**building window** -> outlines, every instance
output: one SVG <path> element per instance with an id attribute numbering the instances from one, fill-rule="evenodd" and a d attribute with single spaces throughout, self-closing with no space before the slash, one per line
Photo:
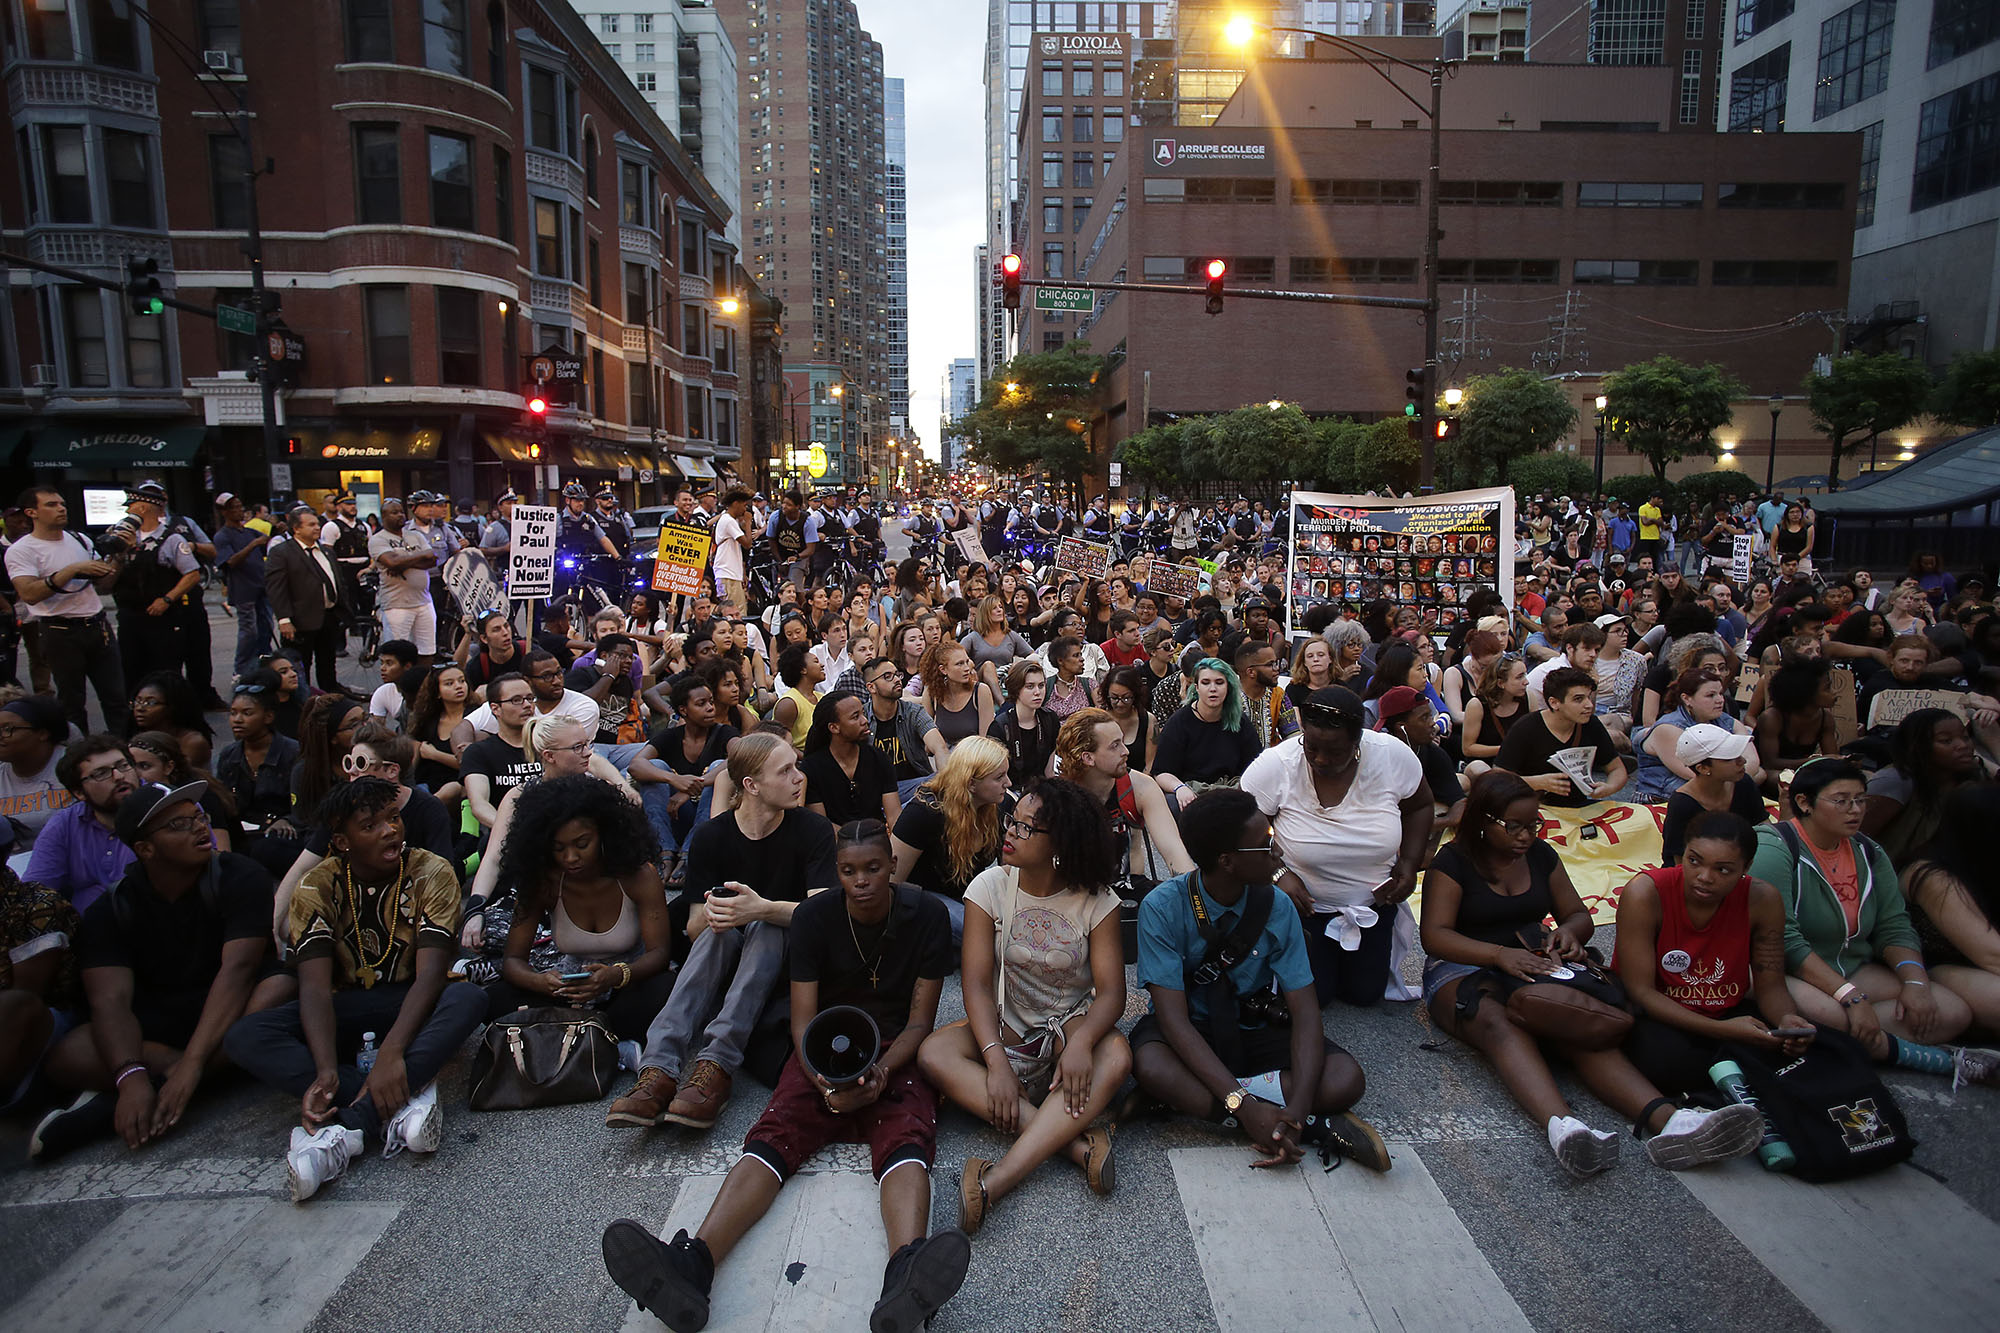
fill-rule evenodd
<path id="1" fill-rule="evenodd" d="M 512 202 L 511 154 L 505 149 L 496 146 L 493 150 L 493 169 L 495 184 L 495 234 L 498 239 L 513 244 L 515 237 L 515 231 Z"/>
<path id="2" fill-rule="evenodd" d="M 1731 261 L 1718 259 L 1713 263 L 1712 280 L 1715 286 L 1759 286 L 1802 287 L 1832 286 L 1837 280 L 1838 264 L 1834 261 L 1777 260 Z"/>
<path id="3" fill-rule="evenodd" d="M 1044 109 L 1041 118 L 1041 142 L 1046 143 L 1063 143 L 1063 114 L 1061 109 Z"/>
<path id="4" fill-rule="evenodd" d="M 357 126 L 354 133 L 357 180 L 357 221 L 364 224 L 393 224 L 401 222 L 398 129 L 394 126 Z"/>
<path id="5" fill-rule="evenodd" d="M 1862 0 L 1821 23 L 1813 118 L 1817 120 L 1877 94 L 1886 87 L 1896 0 Z"/>
<path id="6" fill-rule="evenodd" d="M 1698 262 L 1693 260 L 1592 260 L 1578 259 L 1574 267 L 1574 280 L 1578 285 L 1593 284 L 1691 286 L 1698 281 Z"/>
<path id="7" fill-rule="evenodd" d="M 436 288 L 440 383 L 449 386 L 478 387 L 482 386 L 480 311 L 482 293 L 462 288 L 440 287 Z"/>
<path id="8" fill-rule="evenodd" d="M 698 357 L 706 355 L 701 307 L 692 304 L 682 306 L 683 315 L 682 332 L 682 350 L 689 355 Z"/>
<path id="9" fill-rule="evenodd" d="M 703 389 L 691 385 L 686 388 L 685 397 L 687 413 L 686 426 L 686 435 L 692 439 L 700 439 L 706 437 L 706 415 Z"/>
<path id="10" fill-rule="evenodd" d="M 599 30 L 601 34 L 617 34 L 620 29 L 620 15 L 615 13 L 607 13 L 598 16 Z"/>
<path id="11" fill-rule="evenodd" d="M 563 141 L 560 81 L 554 72 L 540 68 L 531 68 L 529 75 L 529 100 L 528 117 L 531 146 L 558 154 L 566 150 Z"/>
<path id="12" fill-rule="evenodd" d="M 1680 79 L 1677 119 L 1680 124 L 1694 124 L 1699 122 L 1701 117 L 1702 53 L 1700 49 L 1691 47 L 1683 51 L 1682 71 Z"/>
<path id="13" fill-rule="evenodd" d="M 599 240 L 595 237 L 589 237 L 586 242 L 587 264 L 586 269 L 588 298 L 591 305 L 602 308 L 601 291 L 601 249 Z"/>
<path id="14" fill-rule="evenodd" d="M 571 207 L 567 210 L 568 228 L 568 264 L 567 275 L 571 281 L 580 283 L 583 279 L 583 247 L 582 242 L 584 231 L 581 212 Z"/>
<path id="15" fill-rule="evenodd" d="M 582 138 L 582 153 L 585 178 L 585 195 L 588 200 L 595 201 L 599 198 L 598 157 L 598 141 L 594 130 L 586 128 Z"/>
<path id="16" fill-rule="evenodd" d="M 1757 182 L 1753 183 L 1723 183 L 1718 186 L 1717 207 L 1725 209 L 1839 209 L 1844 203 L 1844 186 L 1837 182 Z"/>
<path id="17" fill-rule="evenodd" d="M 51 127 L 44 128 L 44 162 L 48 183 L 46 194 L 49 202 L 50 220 L 59 223 L 89 223 L 93 221 L 84 133 L 81 127 Z"/>
<path id="18" fill-rule="evenodd" d="M 346 58 L 348 62 L 392 63 L 394 59 L 393 28 L 391 10 L 392 0 L 346 0 Z"/>
<path id="19" fill-rule="evenodd" d="M 1045 278 L 1058 279 L 1065 277 L 1066 246 L 1061 243 L 1048 243 L 1043 246 L 1043 258 L 1041 276 Z"/>
<path id="20" fill-rule="evenodd" d="M 408 289 L 400 285 L 369 285 L 363 287 L 369 374 L 371 384 L 408 384 L 411 380 L 411 358 Z"/>
<path id="21" fill-rule="evenodd" d="M 468 231 L 476 230 L 473 172 L 471 164 L 472 144 L 470 139 L 455 135 L 430 132 L 428 139 L 432 223 L 435 227 Z"/>
<path id="22" fill-rule="evenodd" d="M 1123 142 L 1124 138 L 1125 121 L 1123 108 L 1109 107 L 1103 111 L 1102 140 L 1107 143 Z"/>
<path id="23" fill-rule="evenodd" d="M 249 185 L 246 177 L 247 161 L 242 140 L 232 133 L 210 135 L 208 141 L 213 225 L 218 230 L 242 230 L 247 228 L 249 219 Z"/>
<path id="24" fill-rule="evenodd" d="M 1684 15 L 1684 39 L 1690 42 L 1704 41 L 1708 5 L 1706 0 L 1686 0 Z"/>
<path id="25" fill-rule="evenodd" d="M 1292 183 L 1292 203 L 1299 204 L 1414 205 L 1420 201 L 1419 182 L 1411 180 L 1294 179 Z"/>
<path id="26" fill-rule="evenodd" d="M 607 53 L 614 62 L 622 62 L 623 58 L 622 53 L 622 44 L 616 43 L 607 43 L 605 48 Z"/>
<path id="27" fill-rule="evenodd" d="M 653 419 L 647 368 L 637 363 L 626 362 L 626 376 L 628 384 L 628 424 L 650 426 L 658 425 Z"/>
<path id="28" fill-rule="evenodd" d="M 1080 234 L 1086 222 L 1092 206 L 1092 200 L 1088 198 L 1077 198 L 1072 201 L 1071 215 L 1072 219 L 1071 234 Z"/>
<path id="29" fill-rule="evenodd" d="M 607 404 L 605 396 L 606 384 L 606 357 L 602 348 L 594 348 L 591 355 L 591 377 L 589 387 L 593 413 L 601 418 L 607 415 Z"/>
<path id="30" fill-rule="evenodd" d="M 649 225 L 648 205 L 650 193 L 646 185 L 645 170 L 641 164 L 623 160 L 620 164 L 621 190 L 621 222 L 626 225 L 644 227 Z"/>
<path id="31" fill-rule="evenodd" d="M 1078 111 L 1072 114 L 1072 142 L 1087 143 L 1095 141 L 1095 116 L 1087 111 Z"/>
<path id="32" fill-rule="evenodd" d="M 1042 205 L 1043 217 L 1042 231 L 1048 234 L 1060 234 L 1063 229 L 1063 206 L 1060 200 L 1046 201 Z"/>
<path id="33" fill-rule="evenodd" d="M 1095 95 L 1093 91 L 1095 66 L 1089 63 L 1078 63 L 1072 67 L 1070 96 L 1075 97 L 1090 97 Z"/>
<path id="34" fill-rule="evenodd" d="M 1086 152 L 1073 155 L 1071 188 L 1095 188 L 1095 158 L 1093 154 Z"/>
<path id="35" fill-rule="evenodd" d="M 197 19 L 200 47 L 204 50 L 222 50 L 238 60 L 241 56 L 241 29 L 240 0 L 199 0 L 197 7 Z"/>
<path id="36" fill-rule="evenodd" d="M 505 96 L 507 85 L 506 36 L 507 30 L 503 0 L 491 0 L 487 9 L 488 37 L 489 87 Z"/>
<path id="37" fill-rule="evenodd" d="M 1292 282 L 1313 284 L 1333 282 L 1414 284 L 1417 280 L 1419 261 L 1413 258 L 1295 257 L 1290 260 L 1289 277 Z"/>
<path id="38" fill-rule="evenodd" d="M 82 387 L 109 388 L 111 383 L 102 293 L 95 289 L 66 287 L 62 289 L 68 360 L 68 385 L 73 388 Z"/>
<path id="39" fill-rule="evenodd" d="M 1883 122 L 1878 121 L 1861 130 L 1862 145 L 1857 192 L 1855 225 L 1857 229 L 1873 225 L 1877 187 L 1879 178 Z"/>
<path id="40" fill-rule="evenodd" d="M 1632 66 L 1659 65 L 1664 59 L 1666 16 L 1666 0 L 1622 0 L 1616 4 L 1593 4 L 1589 27 L 1588 62 L 1601 65 Z"/>
<path id="41" fill-rule="evenodd" d="M 139 315 L 128 312 L 124 315 L 127 382 L 136 388 L 165 388 L 168 384 L 164 319 L 157 315 Z"/>
<path id="42" fill-rule="evenodd" d="M 1954 58 L 2000 39 L 2000 10 L 1989 0 L 1933 0 L 1926 68 L 1934 68 Z"/>
<path id="43" fill-rule="evenodd" d="M 150 148 L 146 135 L 106 129 L 103 148 L 105 158 L 110 222 L 115 226 L 149 229 L 157 226 L 153 182 L 150 170 Z"/>
<path id="44" fill-rule="evenodd" d="M 566 276 L 563 269 L 563 250 L 561 236 L 561 207 L 557 202 L 537 197 L 533 202 L 535 237 L 535 270 L 538 275 L 558 278 Z"/>
<path id="45" fill-rule="evenodd" d="M 637 33 L 649 33 L 653 31 L 653 16 L 649 13 L 635 13 L 633 17 L 633 31 Z"/>
<path id="46" fill-rule="evenodd" d="M 637 90 L 647 94 L 657 92 L 657 76 L 655 72 L 649 71 L 643 71 L 634 75 L 634 82 Z"/>
<path id="47" fill-rule="evenodd" d="M 1068 340 L 1068 333 L 1063 330 L 1044 330 L 1041 349 L 1045 352 L 1059 352 Z"/>
<path id="48" fill-rule="evenodd" d="M 1994 73 L 1921 105 L 1911 200 L 1912 212 L 2000 185 L 2000 73 Z"/>
<path id="49" fill-rule="evenodd" d="M 654 43 L 634 43 L 634 59 L 636 63 L 654 63 L 656 58 L 655 52 L 656 48 Z"/>
<path id="50" fill-rule="evenodd" d="M 465 0 L 423 0 L 424 63 L 426 68 L 463 77 L 467 75 L 467 30 Z"/>
<path id="51" fill-rule="evenodd" d="M 51 61 L 72 61 L 78 58 L 68 5 L 59 1 L 51 4 L 27 4 L 22 7 L 26 28 L 28 53 L 32 59 Z"/>
<path id="52" fill-rule="evenodd" d="M 681 267 L 687 274 L 698 275 L 704 270 L 701 260 L 701 244 L 702 240 L 701 223 L 688 219 L 681 224 Z"/>
<path id="53" fill-rule="evenodd" d="M 1042 187 L 1047 188 L 1060 188 L 1063 183 L 1062 175 L 1064 158 L 1060 152 L 1042 154 Z"/>
<path id="54" fill-rule="evenodd" d="M 1558 280 L 1559 262 L 1553 259 L 1496 259 L 1462 260 L 1442 259 L 1439 263 L 1439 278 L 1441 282 L 1460 284 L 1499 285 L 1552 284 Z"/>
<path id="55" fill-rule="evenodd" d="M 1563 184 L 1559 181 L 1522 181 L 1502 180 L 1446 181 L 1440 183 L 1440 204 L 1448 205 L 1561 207 L 1563 199 Z"/>
<path id="56" fill-rule="evenodd" d="M 1062 83 L 1063 65 L 1060 61 L 1044 62 L 1041 67 L 1042 78 L 1041 85 L 1041 96 L 1046 97 L 1060 97 L 1062 93 Z"/>
<path id="57" fill-rule="evenodd" d="M 1732 132 L 1781 132 L 1784 127 L 1786 88 L 1789 71 L 1790 42 L 1786 42 L 1739 68 L 1731 76 L 1727 129 Z"/>
<path id="58" fill-rule="evenodd" d="M 1125 95 L 1125 69 L 1120 66 L 1107 64 L 1103 69 L 1102 86 L 1102 95 L 1108 97 L 1121 97 Z"/>
<path id="59" fill-rule="evenodd" d="M 648 315 L 647 272 L 643 265 L 628 262 L 623 265 L 624 283 L 624 321 L 628 326 L 639 327 L 646 325 Z"/>
<path id="60" fill-rule="evenodd" d="M 1577 206 L 1586 208 L 1609 207 L 1632 208 L 1678 208 L 1699 209 L 1703 201 L 1703 186 L 1699 183 L 1620 182 L 1585 182 L 1578 184 Z"/>
<path id="61" fill-rule="evenodd" d="M 86 7 L 91 39 L 91 58 L 98 64 L 136 71 L 140 68 L 136 28 L 139 21 L 128 15 L 121 17 L 109 0 L 88 0 Z"/>
<path id="62" fill-rule="evenodd" d="M 1795 8 L 1795 0 L 1738 0 L 1734 40 L 1736 44 L 1741 44 L 1792 14 Z"/>

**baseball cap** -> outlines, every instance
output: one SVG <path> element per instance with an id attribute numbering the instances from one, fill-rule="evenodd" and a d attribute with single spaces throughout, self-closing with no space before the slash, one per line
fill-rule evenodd
<path id="1" fill-rule="evenodd" d="M 162 783 L 149 783 L 140 787 L 121 802 L 115 817 L 115 831 L 119 840 L 128 845 L 143 837 L 165 812 L 173 806 L 183 802 L 197 803 L 207 789 L 206 782 L 196 782 L 172 788 Z"/>
<path id="2" fill-rule="evenodd" d="M 1630 617 L 1626 615 L 1615 613 L 1606 613 L 1596 618 L 1593 623 L 1598 629 L 1606 629 L 1613 624 L 1622 623 L 1629 623 Z"/>
<path id="3" fill-rule="evenodd" d="M 1682 731 L 1676 742 L 1676 756 L 1682 764 L 1689 767 L 1711 758 L 1732 759 L 1743 757 L 1753 740 L 1750 736 L 1733 733 L 1716 725 L 1703 723 L 1689 726 Z"/>
<path id="4" fill-rule="evenodd" d="M 1416 705 L 1421 696 L 1409 686 L 1398 686 L 1385 691 L 1378 699 L 1377 730 L 1383 729 L 1386 723 L 1410 712 Z"/>
<path id="5" fill-rule="evenodd" d="M 215 496 L 213 503 L 216 508 L 220 509 L 237 498 L 234 492 L 223 491 Z"/>

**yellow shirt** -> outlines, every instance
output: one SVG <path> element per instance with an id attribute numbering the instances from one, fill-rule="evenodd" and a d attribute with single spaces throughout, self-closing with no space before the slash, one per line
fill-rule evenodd
<path id="1" fill-rule="evenodd" d="M 268 538 L 272 535 L 272 526 L 268 521 L 260 518 L 252 518 L 245 521 L 245 526 Z"/>
<path id="2" fill-rule="evenodd" d="M 1658 540 L 1660 536 L 1660 522 L 1663 514 L 1658 507 L 1649 502 L 1640 506 L 1638 510 L 1639 524 L 1639 539 L 1649 541 Z"/>
<path id="3" fill-rule="evenodd" d="M 797 714 L 791 728 L 791 740 L 795 747 L 802 749 L 806 735 L 810 728 L 816 706 L 816 697 L 809 691 L 790 686 L 779 697 L 792 699 L 795 703 Z"/>

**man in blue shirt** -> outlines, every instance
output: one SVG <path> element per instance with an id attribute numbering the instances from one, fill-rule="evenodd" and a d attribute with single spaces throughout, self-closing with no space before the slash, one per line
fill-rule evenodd
<path id="1" fill-rule="evenodd" d="M 1768 553 L 1773 535 L 1783 518 L 1786 507 L 1782 491 L 1774 490 L 1757 507 L 1755 513 L 1757 524 L 1762 533 L 1764 550 Z"/>
<path id="2" fill-rule="evenodd" d="M 1608 550 L 1628 554 L 1636 538 L 1637 525 L 1630 514 L 1628 504 L 1619 501 L 1613 511 L 1607 514 L 1605 522 L 1607 534 Z"/>
<path id="3" fill-rule="evenodd" d="M 77 799 L 53 814 L 38 835 L 23 878 L 61 893 L 81 913 L 118 881 L 135 859 L 132 849 L 115 834 L 115 818 L 120 805 L 139 785 L 131 754 L 122 738 L 99 732 L 70 743 L 56 766 L 57 777 Z"/>
<path id="4" fill-rule="evenodd" d="M 1241 1129 L 1260 1156 L 1252 1166 L 1276 1166 L 1299 1161 L 1302 1141 L 1313 1141 L 1376 1170 L 1388 1171 L 1391 1157 L 1379 1133 L 1349 1110 L 1362 1096 L 1366 1082 L 1357 1061 L 1324 1035 L 1299 913 L 1291 898 L 1272 887 L 1279 868 L 1272 823 L 1247 791 L 1219 788 L 1202 794 L 1182 814 L 1182 836 L 1197 870 L 1160 883 L 1141 903 L 1138 925 L 1138 980 L 1150 993 L 1152 1008 L 1129 1036 L 1140 1093 L 1182 1113 Z M 1239 939 L 1241 925 L 1263 916 L 1254 938 Z M 1211 930 L 1222 944 L 1212 961 Z"/>
<path id="5" fill-rule="evenodd" d="M 259 658 L 271 648 L 276 632 L 265 584 L 265 552 L 271 537 L 247 526 L 242 499 L 226 491 L 216 498 L 216 507 L 224 522 L 215 535 L 215 550 L 225 572 L 229 605 L 236 610 L 238 629 L 233 671 L 238 678 L 257 668 Z"/>

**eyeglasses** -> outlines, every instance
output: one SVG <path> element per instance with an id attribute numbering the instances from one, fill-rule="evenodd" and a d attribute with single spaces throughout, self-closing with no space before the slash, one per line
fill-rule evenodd
<path id="1" fill-rule="evenodd" d="M 1504 831 L 1515 836 L 1530 836 L 1540 831 L 1542 827 L 1541 821 L 1512 821 L 1499 818 L 1494 818 L 1492 822 L 1499 826 Z"/>
<path id="2" fill-rule="evenodd" d="M 105 781 L 118 776 L 135 774 L 136 770 L 134 764 L 128 760 L 120 760 L 81 775 L 82 781 L 88 783 Z"/>
<path id="3" fill-rule="evenodd" d="M 153 831 L 177 834 L 186 834 L 202 828 L 209 827 L 211 822 L 206 811 L 198 807 L 194 813 L 167 820 L 155 826 Z"/>
<path id="4" fill-rule="evenodd" d="M 1240 847 L 1233 849 L 1238 853 L 1262 853 L 1267 854 L 1274 853 L 1276 849 L 1275 839 L 1260 845 L 1247 847 Z"/>
<path id="5" fill-rule="evenodd" d="M 564 746 L 542 746 L 542 752 L 544 756 L 553 754 L 564 753 L 582 756 L 592 749 L 592 742 L 587 739 L 572 745 Z"/>
<path id="6" fill-rule="evenodd" d="M 1025 838 L 1048 832 L 1046 827 L 1028 823 L 1017 818 L 1011 817 L 1004 821 L 1005 830 L 1009 835 Z"/>
<path id="7" fill-rule="evenodd" d="M 263 683 L 249 683 L 236 685 L 234 695 L 243 695 L 260 696 L 271 691 L 272 687 Z"/>
<path id="8" fill-rule="evenodd" d="M 1872 798 L 1866 794 L 1848 797 L 1823 797 L 1817 802 L 1835 810 L 1846 811 L 1866 810 Z"/>
<path id="9" fill-rule="evenodd" d="M 1110 705 L 1130 704 L 1136 701 L 1131 693 L 1106 693 L 1106 703 Z"/>
<path id="10" fill-rule="evenodd" d="M 386 762 L 371 756 L 362 756 L 351 752 L 342 757 L 342 769 L 351 775 L 365 772 L 373 768 L 389 766 Z"/>
<path id="11" fill-rule="evenodd" d="M 527 695 L 517 695 L 495 701 L 494 707 L 507 707 L 532 703 L 532 693 Z"/>
<path id="12" fill-rule="evenodd" d="M 1361 726 L 1363 720 L 1360 716 L 1336 704 L 1308 702 L 1302 710 L 1302 716 L 1308 722 L 1318 726 L 1350 728 Z"/>

